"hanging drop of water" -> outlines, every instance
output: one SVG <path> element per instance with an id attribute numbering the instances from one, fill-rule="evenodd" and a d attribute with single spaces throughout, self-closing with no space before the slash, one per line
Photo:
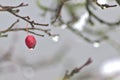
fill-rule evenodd
<path id="1" fill-rule="evenodd" d="M 35 75 L 34 69 L 31 67 L 26 67 L 25 69 L 24 67 L 23 73 L 24 77 L 30 79 L 34 77 Z"/>
<path id="2" fill-rule="evenodd" d="M 32 50 L 31 51 L 35 48 L 31 48 L 28 50 Z"/>
<path id="3" fill-rule="evenodd" d="M 65 25 L 64 23 L 62 26 L 61 24 L 61 29 L 66 29 L 67 27 L 66 23 Z"/>
<path id="4" fill-rule="evenodd" d="M 58 42 L 59 40 L 59 35 L 54 35 L 56 36 L 52 36 L 52 40 L 55 42 Z"/>
<path id="5" fill-rule="evenodd" d="M 93 46 L 96 48 L 100 47 L 100 43 L 99 42 L 95 42 L 94 41 Z"/>

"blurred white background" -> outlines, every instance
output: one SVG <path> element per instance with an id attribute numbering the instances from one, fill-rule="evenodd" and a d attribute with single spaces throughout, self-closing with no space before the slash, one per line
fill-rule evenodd
<path id="1" fill-rule="evenodd" d="M 0 38 L 0 80 L 41 80 L 39 79 L 46 80 L 60 80 L 64 75 L 66 70 L 70 70 L 70 72 L 73 68 L 81 66 L 87 59 L 91 57 L 93 61 L 93 63 L 83 69 L 80 73 L 73 77 L 73 79 L 78 80 L 104 80 L 102 76 L 110 76 L 110 80 L 119 80 L 118 76 L 114 78 L 111 76 L 116 75 L 116 73 L 120 73 L 120 57 L 120 52 L 119 48 L 117 49 L 113 46 L 110 45 L 109 42 L 103 41 L 103 42 L 99 44 L 98 42 L 97 46 L 98 45 L 97 49 L 93 44 L 91 44 L 85 41 L 80 37 L 76 35 L 72 32 L 67 29 L 55 28 L 51 25 L 49 25 L 49 28 L 52 28 L 52 33 L 59 34 L 59 40 L 56 42 L 53 41 L 51 37 L 47 36 L 43 37 L 34 36 L 37 38 L 37 44 L 34 50 L 29 50 L 26 46 L 24 41 L 27 34 L 26 32 L 21 32 L 23 31 L 17 32 L 10 32 L 8 37 L 2 38 Z M 29 6 L 21 8 L 20 9 L 20 15 L 25 16 L 27 15 L 37 22 L 42 23 L 50 23 L 51 13 L 48 13 L 46 17 L 44 18 L 39 16 L 42 11 L 36 6 L 35 0 L 0 0 L 0 4 L 5 5 L 17 5 L 21 3 L 21 2 L 30 4 L 29 5 Z M 119 7 L 114 7 L 116 8 L 107 9 L 103 11 L 104 10 L 98 9 L 100 10 L 95 13 L 97 14 L 102 18 L 106 20 L 110 20 L 113 21 L 119 18 L 120 11 Z M 6 12 L 0 12 L 0 30 L 6 29 L 9 26 L 17 19 L 16 17 Z M 118 42 L 120 41 L 119 34 L 119 29 L 115 31 L 107 34 L 112 38 Z M 52 0 L 43 0 L 44 4 L 45 5 L 49 5 L 54 8 Z M 25 22 L 21 20 L 15 27 L 22 27 L 26 26 L 26 22 Z M 8 53 L 11 55 L 10 59 L 4 59 L 3 61 L 2 57 Z M 112 68 L 117 68 L 113 65 L 119 66 L 119 67 L 116 71 L 115 74 L 111 73 Z M 103 26 L 105 26 L 99 23 L 98 22 L 97 27 L 98 29 Z M 81 15 L 86 12 L 84 10 L 79 13 Z M 110 62 L 109 66 L 103 66 L 105 65 L 103 64 L 107 65 L 107 62 Z M 111 66 L 111 62 L 114 61 L 114 63 L 113 62 Z M 12 45 L 13 49 L 10 48 Z M 107 71 L 106 69 L 108 69 L 108 73 Z M 108 68 L 103 68 L 106 67 Z"/>

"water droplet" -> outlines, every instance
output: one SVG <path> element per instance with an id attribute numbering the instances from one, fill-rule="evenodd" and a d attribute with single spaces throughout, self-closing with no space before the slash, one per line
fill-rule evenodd
<path id="1" fill-rule="evenodd" d="M 61 24 L 61 29 L 66 29 L 67 27 L 66 23 L 65 25 L 64 23 L 62 26 Z"/>
<path id="2" fill-rule="evenodd" d="M 25 69 L 24 67 L 23 74 L 25 78 L 27 78 L 31 79 L 32 78 L 35 76 L 35 73 L 32 67 L 26 67 Z"/>
<path id="3" fill-rule="evenodd" d="M 95 42 L 94 41 L 93 46 L 96 48 L 100 47 L 100 43 L 99 42 Z"/>
<path id="4" fill-rule="evenodd" d="M 54 35 L 56 36 L 52 36 L 52 40 L 55 42 L 58 42 L 59 40 L 59 35 Z"/>
<path id="5" fill-rule="evenodd" d="M 32 50 L 31 51 L 35 48 L 31 48 L 28 50 Z"/>

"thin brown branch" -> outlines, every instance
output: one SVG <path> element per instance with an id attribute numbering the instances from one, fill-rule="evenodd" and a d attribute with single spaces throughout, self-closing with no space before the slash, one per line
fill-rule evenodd
<path id="1" fill-rule="evenodd" d="M 31 21 L 29 16 L 24 17 L 17 14 L 16 12 L 19 12 L 19 9 L 14 10 L 16 9 L 14 8 L 25 7 L 23 6 L 28 6 L 28 4 L 20 3 L 22 4 L 20 4 L 17 6 L 4 6 L 0 5 L 0 11 L 7 11 L 13 15 L 27 22 L 33 27 L 36 25 L 41 26 L 48 26 L 48 24 L 43 24 L 37 23 L 32 20 Z"/>
<path id="2" fill-rule="evenodd" d="M 6 11 L 11 10 L 15 8 L 24 7 L 29 5 L 27 4 L 21 3 L 17 6 L 4 6 L 0 5 L 0 11 Z"/>
<path id="3" fill-rule="evenodd" d="M 28 31 L 29 33 L 39 36 L 44 37 L 44 35 L 40 34 L 38 34 L 32 31 Z"/>
<path id="4" fill-rule="evenodd" d="M 31 25 L 31 28 L 28 28 L 28 32 L 38 36 L 40 36 L 44 37 L 44 35 L 38 34 L 32 30 L 38 30 L 43 32 L 50 36 L 54 36 L 56 34 L 51 34 L 50 29 L 47 29 L 35 28 L 35 25 L 42 26 L 48 26 L 48 24 L 43 24 L 37 23 L 33 20 L 32 19 L 31 21 L 29 16 L 26 16 L 24 17 L 16 13 L 20 12 L 19 11 L 19 9 L 15 9 L 21 7 L 28 6 L 28 4 L 20 3 L 22 4 L 20 4 L 17 6 L 4 6 L 0 5 L 0 11 L 6 11 L 10 13 L 16 17 L 17 17 L 25 21 Z M 0 31 L 1 35 L 2 33 L 1 37 L 3 34 L 4 33 L 15 31 L 26 31 L 26 28 L 13 28 L 14 25 L 18 22 L 20 22 L 18 20 L 11 25 L 11 26 L 6 29 L 2 31 Z"/>
<path id="5" fill-rule="evenodd" d="M 45 29 L 34 27 L 35 28 L 28 27 L 28 30 L 34 30 L 46 32 L 46 31 L 50 31 L 50 29 Z M 26 28 L 14 28 L 9 31 L 19 31 L 26 30 Z"/>
<path id="6" fill-rule="evenodd" d="M 16 24 L 19 22 L 19 19 L 17 20 L 9 27 L 5 30 L 4 31 L 0 31 L 2 33 L 4 33 L 10 31 L 14 26 Z"/>
<path id="7" fill-rule="evenodd" d="M 28 27 L 28 32 L 35 35 L 43 37 L 45 36 L 41 34 L 37 34 L 36 32 L 32 32 L 34 31 L 32 30 L 41 31 L 45 33 L 49 36 L 53 36 L 58 34 L 51 34 L 50 31 L 52 30 L 48 29 L 44 29 L 35 27 L 34 28 Z M 17 22 L 17 21 L 14 23 L 8 28 L 2 31 L 0 31 L 1 34 L 10 32 L 19 31 L 25 31 L 26 33 L 26 28 L 12 28 Z"/>
<path id="8" fill-rule="evenodd" d="M 67 80 L 74 76 L 74 75 L 78 73 L 85 67 L 92 63 L 92 59 L 90 57 L 81 67 L 75 68 L 74 68 L 69 74 L 67 70 L 66 73 L 62 80 Z"/>
<path id="9" fill-rule="evenodd" d="M 34 27 L 34 25 L 44 26 L 48 26 L 48 24 L 43 24 L 37 23 L 33 21 L 30 21 L 28 18 L 24 17 L 21 16 L 17 14 L 10 10 L 8 12 L 21 19 L 27 22 L 33 27 Z"/>
<path id="10" fill-rule="evenodd" d="M 55 18 L 51 23 L 54 24 L 56 21 L 60 16 L 62 8 L 63 7 L 65 2 L 69 0 L 61 0 L 57 8 Z"/>

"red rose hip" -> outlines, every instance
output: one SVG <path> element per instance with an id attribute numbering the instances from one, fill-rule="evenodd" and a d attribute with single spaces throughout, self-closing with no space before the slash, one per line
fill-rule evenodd
<path id="1" fill-rule="evenodd" d="M 30 49 L 33 49 L 34 48 L 36 44 L 36 40 L 34 36 L 32 35 L 27 35 L 27 37 L 25 39 L 26 46 Z"/>

